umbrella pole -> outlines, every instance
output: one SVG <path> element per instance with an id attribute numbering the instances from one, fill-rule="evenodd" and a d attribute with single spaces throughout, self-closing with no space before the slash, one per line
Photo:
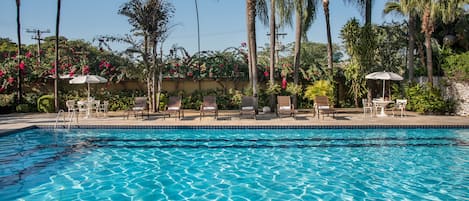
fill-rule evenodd
<path id="1" fill-rule="evenodd" d="M 383 96 L 382 97 L 384 101 L 385 95 L 385 80 L 383 80 Z"/>
<path id="2" fill-rule="evenodd" d="M 90 99 L 90 83 L 87 83 L 88 87 L 88 102 Z"/>

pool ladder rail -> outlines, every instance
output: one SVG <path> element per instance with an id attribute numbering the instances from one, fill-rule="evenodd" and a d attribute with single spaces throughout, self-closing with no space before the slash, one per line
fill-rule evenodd
<path id="1" fill-rule="evenodd" d="M 54 126 L 54 130 L 56 130 L 58 128 L 59 124 L 59 120 L 61 117 L 62 116 L 63 118 L 62 123 L 63 121 L 63 126 L 62 124 L 61 128 L 65 128 L 66 123 L 68 123 L 67 128 L 68 129 L 70 129 L 74 118 L 76 118 L 77 125 L 78 123 L 78 115 L 76 111 L 74 110 L 67 112 L 67 115 L 66 115 L 64 110 L 62 109 L 58 111 L 56 118 L 55 124 Z"/>

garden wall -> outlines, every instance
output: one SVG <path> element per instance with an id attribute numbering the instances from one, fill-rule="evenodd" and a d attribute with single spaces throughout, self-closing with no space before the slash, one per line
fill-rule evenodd
<path id="1" fill-rule="evenodd" d="M 446 91 L 451 95 L 456 102 L 456 106 L 455 111 L 456 115 L 465 116 L 469 116 L 469 85 L 468 83 L 464 83 L 452 82 L 448 87 Z"/>
<path id="2" fill-rule="evenodd" d="M 183 91 L 187 93 L 191 93 L 199 89 L 199 82 L 190 80 L 164 80 L 162 83 L 162 90 L 170 92 Z M 229 81 L 222 81 L 218 82 L 214 80 L 204 80 L 200 82 L 200 90 L 217 89 L 222 89 L 223 87 L 226 89 L 231 89 L 231 88 L 240 90 L 248 86 L 249 82 L 247 81 L 241 81 L 237 82 Z M 146 82 L 134 81 L 123 81 L 118 83 L 114 83 L 109 86 L 109 90 L 139 90 L 146 91 Z"/>

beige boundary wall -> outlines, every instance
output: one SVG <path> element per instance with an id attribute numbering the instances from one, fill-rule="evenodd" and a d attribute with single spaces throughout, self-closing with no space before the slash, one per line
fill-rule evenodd
<path id="1" fill-rule="evenodd" d="M 183 91 L 187 93 L 191 93 L 199 89 L 199 84 L 201 90 L 216 89 L 234 89 L 241 90 L 245 88 L 249 85 L 249 81 L 236 81 L 238 82 L 230 81 L 222 81 L 218 82 L 214 80 L 204 80 L 200 81 L 184 80 L 175 81 L 177 80 L 163 80 L 162 85 L 162 90 L 170 92 Z M 146 86 L 146 82 L 132 81 L 121 81 L 123 82 L 116 83 L 111 85 L 108 90 L 140 90 L 145 91 L 147 90 Z"/>

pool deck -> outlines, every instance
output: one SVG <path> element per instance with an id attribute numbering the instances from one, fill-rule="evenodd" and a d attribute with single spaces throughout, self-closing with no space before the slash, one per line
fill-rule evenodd
<path id="1" fill-rule="evenodd" d="M 390 116 L 384 117 L 375 117 L 365 116 L 360 108 L 352 108 L 348 109 L 338 109 L 335 118 L 328 116 L 318 118 L 310 111 L 304 110 L 297 113 L 295 117 L 286 117 L 278 118 L 274 113 L 262 114 L 257 115 L 257 120 L 247 116 L 239 117 L 238 111 L 234 110 L 227 110 L 219 111 L 219 117 L 215 120 L 212 114 L 201 119 L 199 117 L 199 112 L 195 110 L 184 110 L 184 116 L 181 120 L 172 117 L 163 119 L 163 113 L 150 113 L 149 119 L 146 115 L 143 120 L 132 115 L 125 119 L 125 112 L 109 112 L 106 117 L 101 116 L 97 117 L 85 118 L 79 117 L 78 122 L 74 121 L 69 125 L 74 126 L 178 126 L 182 125 L 187 126 L 462 126 L 469 127 L 469 117 L 465 116 L 423 115 L 411 112 L 406 112 L 407 116 L 402 118 L 397 116 L 393 117 L 391 111 L 386 112 Z M 16 113 L 0 115 L 0 134 L 26 128 L 33 126 L 52 126 L 56 125 L 56 113 Z M 64 122 L 62 117 L 57 125 L 62 126 L 68 126 L 69 122 Z"/>

